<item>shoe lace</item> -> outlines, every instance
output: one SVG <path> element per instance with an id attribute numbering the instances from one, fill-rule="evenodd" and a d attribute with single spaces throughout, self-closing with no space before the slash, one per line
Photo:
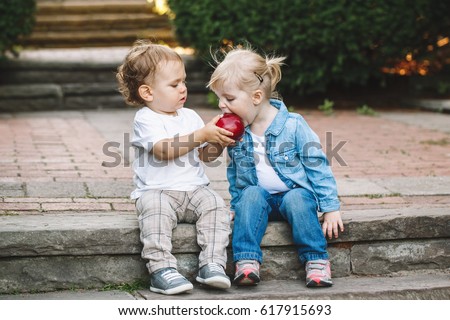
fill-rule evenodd
<path id="1" fill-rule="evenodd" d="M 173 281 L 184 277 L 176 271 L 174 270 L 170 270 L 163 272 L 161 275 L 161 277 L 167 281 L 169 283 Z"/>

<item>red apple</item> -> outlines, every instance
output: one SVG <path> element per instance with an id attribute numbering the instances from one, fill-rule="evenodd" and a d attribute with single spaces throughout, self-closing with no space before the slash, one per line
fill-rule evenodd
<path id="1" fill-rule="evenodd" d="M 229 131 L 233 133 L 233 136 L 229 137 L 235 140 L 239 140 L 242 136 L 244 133 L 244 125 L 240 117 L 233 113 L 226 113 L 217 121 L 216 126 L 220 127 Z"/>

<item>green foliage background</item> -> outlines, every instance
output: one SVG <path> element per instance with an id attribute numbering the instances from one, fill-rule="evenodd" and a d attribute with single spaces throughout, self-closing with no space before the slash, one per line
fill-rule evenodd
<path id="1" fill-rule="evenodd" d="M 1 0 L 0 3 L 0 60 L 7 51 L 11 51 L 18 42 L 19 36 L 30 34 L 34 25 L 34 15 L 36 8 L 35 0 Z"/>
<path id="2" fill-rule="evenodd" d="M 332 83 L 346 86 L 367 84 L 369 80 L 376 79 L 380 84 L 386 76 L 380 71 L 382 66 L 389 66 L 400 59 L 404 59 L 407 53 L 412 52 L 415 59 L 436 59 L 443 54 L 438 50 L 428 51 L 428 45 L 436 46 L 436 41 L 441 37 L 450 35 L 450 1 L 427 0 L 236 0 L 168 0 L 169 5 L 175 16 L 174 23 L 178 39 L 181 43 L 195 48 L 200 56 L 207 58 L 211 49 L 217 49 L 229 40 L 236 44 L 248 42 L 254 47 L 265 52 L 287 56 L 287 66 L 283 68 L 282 92 L 299 93 L 303 94 L 325 91 Z"/>

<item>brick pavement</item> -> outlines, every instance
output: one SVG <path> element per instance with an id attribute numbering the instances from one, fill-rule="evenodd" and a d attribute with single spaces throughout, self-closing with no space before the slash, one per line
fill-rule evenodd
<path id="1" fill-rule="evenodd" d="M 394 176 L 409 177 L 450 176 L 450 135 L 444 132 L 426 129 L 390 120 L 383 117 L 371 117 L 358 115 L 354 112 L 347 111 L 338 113 L 332 117 L 325 117 L 316 112 L 307 113 L 305 117 L 319 135 L 323 144 L 325 140 L 325 132 L 333 132 L 333 146 L 340 141 L 348 141 L 342 149 L 341 156 L 348 166 L 341 166 L 337 163 L 332 163 L 333 170 L 337 178 L 342 177 L 352 178 L 369 177 L 390 177 Z M 416 115 L 419 119 L 423 112 L 417 112 Z M 442 115 L 449 118 L 450 127 L 450 116 Z"/>
<path id="2" fill-rule="evenodd" d="M 114 211 L 121 213 L 134 213 L 134 205 L 127 197 L 132 187 L 131 180 L 132 172 L 130 166 L 122 160 L 120 165 L 111 167 L 106 165 L 114 160 L 110 152 L 126 152 L 127 146 L 123 141 L 123 132 L 131 132 L 131 120 L 135 110 L 122 110 L 47 112 L 0 114 L 0 214 L 40 214 L 73 211 L 87 212 Z M 360 116 L 353 111 L 338 111 L 334 116 L 325 116 L 317 111 L 298 110 L 307 120 L 313 129 L 318 133 L 325 148 L 330 150 L 340 143 L 345 142 L 339 153 L 345 165 L 333 158 L 332 168 L 338 180 L 365 179 L 390 179 L 394 177 L 418 178 L 450 177 L 450 134 L 444 130 L 436 130 L 390 118 L 388 113 L 379 117 Z M 362 196 L 345 196 L 341 198 L 345 209 L 399 207 L 419 205 L 434 206 L 449 206 L 448 193 L 442 195 L 438 192 L 425 196 L 404 195 L 394 193 L 387 196 L 372 195 Z M 223 165 L 217 168 L 209 169 L 210 177 L 221 190 L 226 193 L 225 173 Z M 197 109 L 206 122 L 218 113 L 216 109 Z M 413 110 L 407 114 L 416 119 L 430 114 Z M 109 140 L 121 143 L 118 147 L 109 146 L 106 155 L 103 150 Z M 435 115 L 446 119 L 449 115 Z"/>

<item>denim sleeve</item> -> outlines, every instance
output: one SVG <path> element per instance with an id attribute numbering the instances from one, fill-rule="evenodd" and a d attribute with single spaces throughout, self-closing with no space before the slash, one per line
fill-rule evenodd
<path id="1" fill-rule="evenodd" d="M 337 193 L 337 187 L 336 182 L 327 158 L 323 151 L 317 134 L 313 131 L 302 117 L 298 117 L 297 134 L 297 149 L 307 177 L 318 199 L 319 207 L 319 212 L 327 212 L 339 210 L 340 204 Z"/>
<path id="2" fill-rule="evenodd" d="M 230 206 L 231 206 L 230 210 L 234 212 L 234 208 L 237 201 L 238 193 L 236 186 L 236 164 L 233 157 L 233 151 L 232 153 L 233 148 L 228 147 L 227 150 L 230 161 L 227 168 L 227 177 L 229 184 L 229 192 L 231 196 Z"/>

